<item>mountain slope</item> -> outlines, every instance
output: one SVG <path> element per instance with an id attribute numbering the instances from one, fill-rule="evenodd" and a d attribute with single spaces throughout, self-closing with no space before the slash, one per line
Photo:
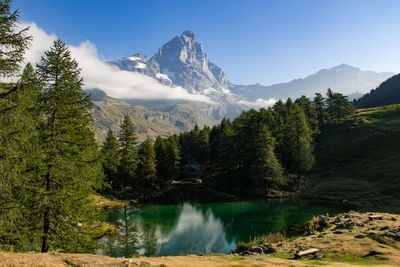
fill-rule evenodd
<path id="1" fill-rule="evenodd" d="M 211 126 L 217 124 L 225 117 L 233 118 L 237 116 L 244 107 L 237 105 L 222 105 L 188 101 L 171 101 L 160 100 L 156 101 L 134 100 L 122 100 L 109 97 L 102 91 L 97 89 L 85 90 L 91 97 L 93 104 L 91 112 L 94 118 L 93 127 L 98 142 L 102 142 L 109 128 L 111 128 L 115 133 L 119 131 L 119 126 L 122 121 L 124 115 L 127 114 L 131 116 L 137 132 L 139 142 L 144 141 L 147 136 L 154 140 L 157 136 L 168 136 L 192 129 L 196 125 L 202 126 L 207 125 Z"/>
<path id="2" fill-rule="evenodd" d="M 324 69 L 303 79 L 296 79 L 286 83 L 275 84 L 270 86 L 264 86 L 259 84 L 249 85 L 231 85 L 230 89 L 232 93 L 249 100 L 255 100 L 259 98 L 267 99 L 272 98 L 282 98 L 284 99 L 288 97 L 295 98 L 304 95 L 311 97 L 317 92 L 324 94 L 328 88 L 346 95 L 354 93 L 358 91 L 363 93 L 370 89 L 375 87 L 383 81 L 395 74 L 388 72 L 377 73 L 372 71 L 364 71 L 358 68 L 344 64 L 343 64 L 329 69 Z"/>
<path id="3" fill-rule="evenodd" d="M 392 104 L 400 104 L 400 74 L 393 76 L 379 85 L 377 88 L 372 90 L 356 101 L 356 106 L 359 108 L 365 108 L 374 107 Z"/>
<path id="4" fill-rule="evenodd" d="M 399 194 L 400 188 L 400 143 L 397 139 L 400 135 L 400 105 L 391 105 L 375 108 L 358 110 L 354 117 L 338 125 L 331 125 L 323 129 L 319 144 L 316 149 L 316 164 L 311 177 L 311 186 L 303 193 L 305 197 L 341 200 L 347 199 L 348 203 L 367 209 L 379 207 L 392 211 L 399 212 L 400 202 Z"/>

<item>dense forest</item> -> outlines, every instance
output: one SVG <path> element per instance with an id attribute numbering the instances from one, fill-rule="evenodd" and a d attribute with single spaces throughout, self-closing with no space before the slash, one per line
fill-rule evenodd
<path id="1" fill-rule="evenodd" d="M 355 102 L 355 106 L 358 108 L 367 108 L 400 103 L 400 74 L 399 74 L 392 77 L 380 84 L 377 88 L 372 90 L 356 101 Z"/>
<path id="2" fill-rule="evenodd" d="M 149 138 L 137 148 L 134 126 L 129 116 L 125 117 L 116 136 L 110 129 L 101 150 L 106 178 L 113 188 L 107 192 L 115 195 L 142 199 L 154 198 L 168 186 L 179 181 L 201 179 L 202 184 L 216 189 L 229 195 L 253 197 L 264 196 L 269 190 L 297 190 L 302 182 L 302 176 L 311 169 L 314 163 L 314 148 L 319 134 L 326 124 L 337 123 L 354 112 L 354 106 L 341 93 L 334 93 L 329 88 L 325 97 L 317 93 L 312 101 L 304 96 L 293 101 L 289 98 L 285 103 L 278 101 L 272 108 L 246 111 L 232 121 L 224 118 L 221 123 L 212 127 L 205 126 L 201 129 L 196 126 L 193 130 L 165 138 L 158 137 L 153 144 Z"/>
<path id="3" fill-rule="evenodd" d="M 10 11 L 10 0 L 1 0 L 0 5 L 0 33 L 1 43 L 0 74 L 2 78 L 14 78 L 15 82 L 0 83 L 0 249 L 11 251 L 47 251 L 59 249 L 65 252 L 94 252 L 100 245 L 98 239 L 102 229 L 101 214 L 88 196 L 97 192 L 139 200 L 152 200 L 172 182 L 200 178 L 205 185 L 232 195 L 262 195 L 271 189 L 295 190 L 303 174 L 310 170 L 314 163 L 314 148 L 319 134 L 327 123 L 337 123 L 354 112 L 354 106 L 341 94 L 328 90 L 326 98 L 318 93 L 312 101 L 303 96 L 295 101 L 277 102 L 272 108 L 246 111 L 232 121 L 224 119 L 218 126 L 198 128 L 166 138 L 157 138 L 154 142 L 148 139 L 142 144 L 137 144 L 134 122 L 126 115 L 116 134 L 110 130 L 104 143 L 100 148 L 97 144 L 91 126 L 92 118 L 89 112 L 91 105 L 90 97 L 82 91 L 83 82 L 78 64 L 72 57 L 66 45 L 60 40 L 56 40 L 44 54 L 36 67 L 28 63 L 21 72 L 20 66 L 23 61 L 24 50 L 28 49 L 31 38 L 28 34 L 28 28 L 17 31 L 18 11 Z"/>

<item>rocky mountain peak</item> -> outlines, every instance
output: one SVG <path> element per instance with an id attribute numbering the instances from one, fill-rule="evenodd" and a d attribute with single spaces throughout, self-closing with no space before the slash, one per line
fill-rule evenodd
<path id="1" fill-rule="evenodd" d="M 181 34 L 181 36 L 179 37 L 184 38 L 186 37 L 191 39 L 193 40 L 196 40 L 195 35 L 192 31 L 186 30 Z"/>
<path id="2" fill-rule="evenodd" d="M 125 70 L 139 72 L 150 76 L 157 79 L 162 83 L 171 86 L 181 86 L 190 93 L 207 95 L 217 100 L 230 94 L 229 89 L 229 80 L 223 70 L 213 63 L 208 60 L 207 56 L 204 52 L 202 45 L 196 39 L 195 34 L 191 31 L 186 30 L 180 35 L 175 37 L 165 44 L 161 46 L 151 59 L 147 59 L 146 55 L 142 53 L 137 53 L 130 57 L 109 62 Z"/>
<path id="3" fill-rule="evenodd" d="M 129 59 L 134 60 L 146 62 L 148 61 L 147 55 L 144 55 L 146 54 L 139 52 L 141 53 L 137 53 L 133 55 L 130 57 L 129 58 Z"/>

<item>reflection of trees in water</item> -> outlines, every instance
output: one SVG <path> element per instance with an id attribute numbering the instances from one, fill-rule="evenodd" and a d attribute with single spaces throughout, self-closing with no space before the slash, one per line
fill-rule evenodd
<path id="1" fill-rule="evenodd" d="M 338 210 L 337 208 L 332 209 L 324 205 L 313 203 L 293 201 L 275 201 L 249 201 L 225 203 L 213 203 L 174 205 L 151 205 L 142 207 L 139 211 L 131 207 L 115 213 L 110 217 L 117 227 L 117 231 L 115 237 L 107 242 L 107 255 L 131 257 L 139 253 L 148 256 L 177 255 L 181 253 L 191 253 L 226 252 L 234 248 L 236 242 L 240 240 L 246 241 L 255 236 L 280 231 L 284 231 L 289 227 L 298 222 L 308 220 L 311 216 Z"/>
<path id="2" fill-rule="evenodd" d="M 116 231 L 114 236 L 109 238 L 106 243 L 107 243 L 107 247 L 106 254 L 111 256 L 118 257 L 124 256 L 125 257 L 132 257 L 138 255 L 138 249 L 139 235 L 137 227 L 132 216 L 135 210 L 130 208 L 124 207 L 124 209 L 118 212 L 115 220 L 113 221 L 116 227 Z"/>
<path id="3" fill-rule="evenodd" d="M 157 250 L 157 238 L 155 232 L 155 226 L 153 226 L 149 224 L 145 224 L 143 227 L 143 236 L 142 234 L 143 240 L 143 247 L 145 251 L 144 254 L 146 257 L 150 257 L 155 255 Z"/>

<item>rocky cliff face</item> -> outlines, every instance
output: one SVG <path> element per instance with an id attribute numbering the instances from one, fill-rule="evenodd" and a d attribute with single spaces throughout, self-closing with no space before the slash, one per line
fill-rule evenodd
<path id="1" fill-rule="evenodd" d="M 162 83 L 169 86 L 181 86 L 189 92 L 195 94 L 207 95 L 216 100 L 220 100 L 230 95 L 229 88 L 229 80 L 223 70 L 213 63 L 209 61 L 201 45 L 197 40 L 193 32 L 189 31 L 185 31 L 179 36 L 177 36 L 159 48 L 152 58 L 148 59 L 142 52 L 126 58 L 110 61 L 109 63 L 118 67 L 123 70 L 138 72 L 148 75 L 158 80 Z"/>

